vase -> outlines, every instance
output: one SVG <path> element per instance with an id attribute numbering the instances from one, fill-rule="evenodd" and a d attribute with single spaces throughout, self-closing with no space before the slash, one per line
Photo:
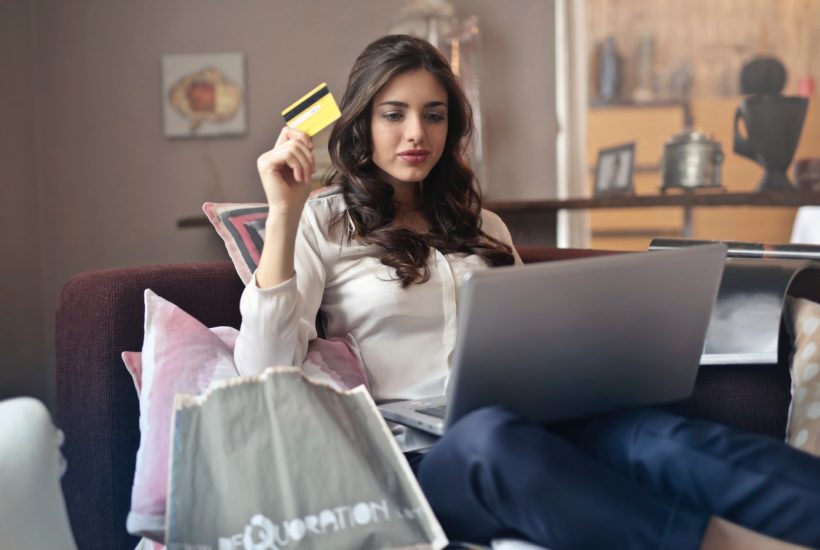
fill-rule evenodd
<path id="1" fill-rule="evenodd" d="M 734 152 L 754 160 L 764 168 L 765 173 L 757 191 L 795 190 L 786 173 L 792 160 L 798 144 L 809 101 L 805 97 L 785 96 L 777 94 L 758 94 L 746 98 L 736 110 L 734 125 Z M 748 135 L 744 138 L 739 132 L 739 121 L 742 120 Z"/>

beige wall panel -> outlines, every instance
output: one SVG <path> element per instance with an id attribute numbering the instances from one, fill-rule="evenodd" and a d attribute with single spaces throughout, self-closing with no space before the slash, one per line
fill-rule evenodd
<path id="1" fill-rule="evenodd" d="M 757 207 L 739 208 L 710 208 L 696 209 L 693 213 L 694 238 L 704 239 L 732 240 L 758 242 L 781 243 L 789 242 L 796 209 L 792 208 L 761 208 Z"/>
<path id="2" fill-rule="evenodd" d="M 795 159 L 799 159 L 803 157 L 811 157 L 820 158 L 820 97 L 816 94 L 809 102 L 809 107 L 797 151 L 795 155 Z"/>
<path id="3" fill-rule="evenodd" d="M 682 208 L 672 207 L 654 207 L 652 208 L 629 208 L 607 209 L 593 209 L 590 213 L 591 224 L 593 231 L 598 230 L 630 229 L 631 230 L 657 228 L 670 232 L 678 232 L 682 226 L 683 220 Z"/>
<path id="4" fill-rule="evenodd" d="M 604 237 L 593 235 L 591 238 L 591 248 L 598 250 L 640 251 L 644 251 L 648 250 L 652 237 Z"/>
<path id="5" fill-rule="evenodd" d="M 720 142 L 725 156 L 722 168 L 722 179 L 724 187 L 729 191 L 738 192 L 752 192 L 756 190 L 763 175 L 763 171 L 758 164 L 748 158 L 735 154 L 732 149 L 734 138 L 734 120 L 735 112 L 743 98 L 739 96 L 727 98 L 699 99 L 692 103 L 693 116 L 697 128 L 713 135 L 713 138 Z M 740 131 L 745 135 L 745 128 Z"/>
<path id="6" fill-rule="evenodd" d="M 587 157 L 589 166 L 594 167 L 597 161 L 597 156 L 600 149 L 632 141 L 636 141 L 636 163 L 643 165 L 656 165 L 661 161 L 664 141 L 681 130 L 683 123 L 683 111 L 678 105 L 669 107 L 619 107 L 591 108 L 588 114 L 588 142 Z"/>

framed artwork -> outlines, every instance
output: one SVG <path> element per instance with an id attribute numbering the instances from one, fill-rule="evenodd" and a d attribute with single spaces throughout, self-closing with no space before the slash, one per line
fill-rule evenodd
<path id="1" fill-rule="evenodd" d="M 600 150 L 598 156 L 594 190 L 596 195 L 623 194 L 633 193 L 633 171 L 635 152 L 635 143 L 633 142 Z"/>
<path id="2" fill-rule="evenodd" d="M 242 135 L 246 132 L 246 118 L 244 66 L 244 56 L 240 53 L 167 55 L 162 57 L 162 102 L 164 135 L 168 137 L 204 137 Z"/>

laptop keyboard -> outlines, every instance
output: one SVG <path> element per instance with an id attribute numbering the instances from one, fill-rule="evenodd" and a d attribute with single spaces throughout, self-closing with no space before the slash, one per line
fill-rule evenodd
<path id="1" fill-rule="evenodd" d="M 446 405 L 439 405 L 419 408 L 415 410 L 416 412 L 441 419 L 445 418 Z"/>

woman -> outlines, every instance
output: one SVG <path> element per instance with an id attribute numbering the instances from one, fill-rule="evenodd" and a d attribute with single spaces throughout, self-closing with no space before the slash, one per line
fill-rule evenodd
<path id="1" fill-rule="evenodd" d="M 355 62 L 329 144 L 335 173 L 328 179 L 333 186 L 322 196 L 308 200 L 310 178 L 315 168 L 310 137 L 284 127 L 273 149 L 259 156 L 258 167 L 269 206 L 264 248 L 258 268 L 241 299 L 242 325 L 236 351 L 237 365 L 243 373 L 258 372 L 270 364 L 302 364 L 308 341 L 317 336 L 317 313 L 326 337 L 350 335 L 358 342 L 376 400 L 432 397 L 443 393 L 455 340 L 457 290 L 465 272 L 518 262 L 508 231 L 497 216 L 481 208 L 472 172 L 463 160 L 464 146 L 472 131 L 469 106 L 446 60 L 429 43 L 406 36 L 389 36 L 371 43 Z M 820 545 L 820 522 L 810 520 L 820 507 L 820 460 L 767 439 L 737 434 L 724 427 L 691 421 L 649 409 L 609 415 L 546 430 L 500 408 L 487 408 L 464 417 L 425 454 L 408 457 L 433 508 L 450 537 L 479 542 L 511 533 L 552 548 L 692 548 L 722 545 L 722 536 L 736 528 L 709 518 L 718 514 L 752 529 L 801 544 Z"/>

